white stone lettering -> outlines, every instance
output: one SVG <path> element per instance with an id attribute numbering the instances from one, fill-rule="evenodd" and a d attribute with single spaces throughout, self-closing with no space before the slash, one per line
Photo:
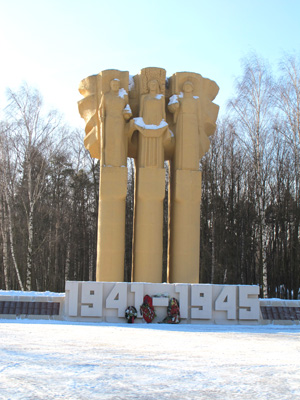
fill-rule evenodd
<path id="1" fill-rule="evenodd" d="M 180 316 L 182 319 L 186 319 L 189 317 L 188 312 L 189 306 L 188 308 L 189 302 L 188 303 L 189 289 L 189 285 L 187 284 L 175 284 L 175 292 L 179 294 L 179 302 L 180 312 Z"/>
<path id="2" fill-rule="evenodd" d="M 239 320 L 259 320 L 259 301 L 258 297 L 259 293 L 259 286 L 239 286 Z"/>
<path id="3" fill-rule="evenodd" d="M 108 321 L 125 322 L 125 311 L 128 306 L 134 305 L 138 312 L 138 318 L 136 322 L 141 322 L 142 317 L 139 311 L 143 301 L 144 293 L 152 297 L 156 313 L 156 321 L 161 323 L 167 315 L 167 308 L 170 298 L 174 297 L 179 299 L 181 322 L 190 323 L 196 320 L 205 320 L 209 323 L 215 323 L 229 321 L 249 320 L 256 321 L 260 320 L 259 286 L 254 286 L 195 284 L 155 284 L 138 282 L 134 283 L 118 282 L 86 282 L 66 281 L 66 290 L 65 316 L 83 320 L 90 318 L 96 321 L 100 318 Z"/>
<path id="4" fill-rule="evenodd" d="M 212 319 L 212 285 L 208 285 L 202 284 L 204 285 L 191 284 L 191 319 Z"/>
<path id="5" fill-rule="evenodd" d="M 79 290 L 79 282 L 75 281 L 67 281 L 65 286 L 65 290 L 67 295 L 68 301 L 68 315 L 70 316 L 74 316 L 74 317 L 78 316 L 78 304 L 79 298 L 78 300 Z"/>
<path id="6" fill-rule="evenodd" d="M 95 282 L 82 282 L 81 310 L 81 316 L 90 317 L 102 317 L 102 311 L 103 305 L 102 307 L 103 289 L 103 283 Z"/>
<path id="7" fill-rule="evenodd" d="M 125 315 L 125 311 L 127 307 L 127 283 L 125 282 L 117 282 L 111 291 L 106 299 L 106 308 L 118 309 L 118 317 L 124 317 Z"/>
<path id="8" fill-rule="evenodd" d="M 142 318 L 142 316 L 140 312 L 139 313 L 140 306 L 141 306 L 143 302 L 144 292 L 144 287 L 143 283 L 131 283 L 131 292 L 134 292 L 135 295 L 134 306 L 136 308 L 137 312 L 137 318 Z"/>
<path id="9" fill-rule="evenodd" d="M 228 286 L 224 286 L 221 292 L 218 297 L 215 301 L 215 310 L 218 311 L 227 311 L 227 319 L 230 320 L 235 320 L 236 318 L 236 286 L 226 285 Z"/>

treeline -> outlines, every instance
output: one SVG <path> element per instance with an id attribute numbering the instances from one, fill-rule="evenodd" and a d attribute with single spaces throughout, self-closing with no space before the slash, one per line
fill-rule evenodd
<path id="1" fill-rule="evenodd" d="M 65 279 L 91 280 L 95 278 L 97 220 L 97 209 L 99 181 L 99 167 L 95 161 L 89 157 L 82 145 L 83 132 L 72 130 L 63 124 L 61 117 L 55 112 L 43 114 L 41 95 L 31 87 L 23 86 L 18 92 L 8 91 L 8 104 L 5 110 L 5 119 L 1 122 L 0 135 L 1 156 L 0 171 L 0 266 L 1 270 L 0 287 L 6 289 L 64 291 Z"/>
<path id="2" fill-rule="evenodd" d="M 300 60 L 293 56 L 287 56 L 282 59 L 277 80 L 272 77 L 270 67 L 253 54 L 243 62 L 243 75 L 236 82 L 236 96 L 229 101 L 228 118 L 220 122 L 209 152 L 202 161 L 203 179 L 203 191 L 201 215 L 201 281 L 219 283 L 260 284 L 263 297 L 298 298 L 300 273 L 299 224 L 300 211 L 299 184 L 300 118 Z"/>
<path id="3" fill-rule="evenodd" d="M 211 141 L 211 148 L 201 163 L 202 177 L 201 237 L 200 250 L 200 283 L 259 284 L 264 297 L 298 298 L 300 282 L 299 222 L 300 214 L 299 182 L 300 118 L 300 62 L 296 56 L 286 56 L 282 59 L 275 79 L 268 64 L 253 54 L 243 61 L 243 74 L 237 79 L 235 96 L 229 101 L 227 116 L 218 122 L 218 129 Z M 16 92 L 8 90 L 8 102 L 0 128 L 0 288 L 7 289 L 64 291 L 65 280 L 95 280 L 99 175 L 99 163 L 88 155 L 83 146 L 83 132 L 66 127 L 57 112 L 43 113 L 41 95 L 31 87 L 23 86 Z M 125 280 L 129 281 L 131 274 L 131 237 L 133 212 L 134 162 L 128 159 L 128 192 L 126 208 L 126 247 L 124 274 Z M 164 240 L 167 245 L 167 201 L 166 197 Z M 165 251 L 163 277 L 166 278 L 166 255 Z"/>

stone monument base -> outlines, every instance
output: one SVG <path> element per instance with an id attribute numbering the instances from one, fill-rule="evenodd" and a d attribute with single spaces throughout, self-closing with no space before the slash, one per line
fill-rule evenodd
<path id="1" fill-rule="evenodd" d="M 153 323 L 160 323 L 166 317 L 169 298 L 174 297 L 180 301 L 181 324 L 209 324 L 232 325 L 259 325 L 274 324 L 283 325 L 300 324 L 300 300 L 264 299 L 258 299 L 259 286 L 192 284 L 167 284 L 104 282 L 87 282 L 67 281 L 65 293 L 6 291 L 0 291 L 0 319 L 12 319 L 55 320 L 75 322 L 90 322 L 127 323 L 124 313 L 127 306 L 135 306 L 139 314 L 134 323 L 146 323 L 138 311 L 143 301 L 143 296 L 147 294 L 152 297 L 156 315 Z"/>
<path id="2" fill-rule="evenodd" d="M 145 322 L 139 312 L 144 296 L 148 295 L 152 297 L 156 315 L 154 322 L 162 322 L 167 315 L 167 308 L 170 298 L 175 297 L 179 302 L 181 323 L 205 324 L 218 323 L 226 324 L 251 323 L 257 323 L 260 319 L 259 296 L 259 286 L 246 286 L 174 283 L 175 284 L 155 283 L 143 283 L 137 282 L 133 283 L 119 282 L 83 282 L 67 281 L 66 286 L 65 316 L 66 320 L 99 322 L 103 321 L 116 323 L 125 322 L 125 311 L 128 306 L 134 306 L 138 312 L 138 316 L 134 322 L 139 323 Z"/>

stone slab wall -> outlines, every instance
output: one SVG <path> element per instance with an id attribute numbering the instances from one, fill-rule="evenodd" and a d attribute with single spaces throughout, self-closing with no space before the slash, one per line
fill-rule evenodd
<path id="1" fill-rule="evenodd" d="M 64 319 L 64 313 L 65 295 L 56 293 L 46 292 L 32 292 L 10 291 L 4 291 L 0 290 L 0 319 L 18 319 L 16 318 L 24 319 L 60 320 Z"/>
<path id="2" fill-rule="evenodd" d="M 138 311 L 138 316 L 134 323 L 145 323 L 139 311 L 140 306 L 146 293 L 152 297 L 156 315 L 154 323 L 160 323 L 166 316 L 169 299 L 173 297 L 178 298 L 180 305 L 181 323 L 196 324 L 238 324 L 242 325 L 275 324 L 300 324 L 300 300 L 258 299 L 259 290 L 258 286 L 242 285 L 177 284 L 126 283 L 122 282 L 87 282 L 67 281 L 66 286 L 66 292 L 61 294 L 51 293 L 0 291 L 0 319 L 34 319 L 85 322 L 101 322 L 126 323 L 125 311 L 128 306 L 135 306 Z"/>

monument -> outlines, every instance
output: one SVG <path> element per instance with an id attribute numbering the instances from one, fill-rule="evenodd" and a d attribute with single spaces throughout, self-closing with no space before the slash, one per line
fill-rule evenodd
<path id="1" fill-rule="evenodd" d="M 91 156 L 100 160 L 100 175 L 96 280 L 100 282 L 124 282 L 125 226 L 125 205 L 127 189 L 127 157 L 133 157 L 135 161 L 136 175 L 132 278 L 133 282 L 147 282 L 158 283 L 162 282 L 163 239 L 163 204 L 165 193 L 165 177 L 164 160 L 170 160 L 170 204 L 168 274 L 170 283 L 199 283 L 200 235 L 201 173 L 199 169 L 200 160 L 210 147 L 209 137 L 215 132 L 219 107 L 213 103 L 219 89 L 216 83 L 196 73 L 186 72 L 179 72 L 167 79 L 165 69 L 152 67 L 142 69 L 139 75 L 129 76 L 129 71 L 106 70 L 82 80 L 78 89 L 84 98 L 78 102 L 80 114 L 86 123 L 84 143 Z"/>

